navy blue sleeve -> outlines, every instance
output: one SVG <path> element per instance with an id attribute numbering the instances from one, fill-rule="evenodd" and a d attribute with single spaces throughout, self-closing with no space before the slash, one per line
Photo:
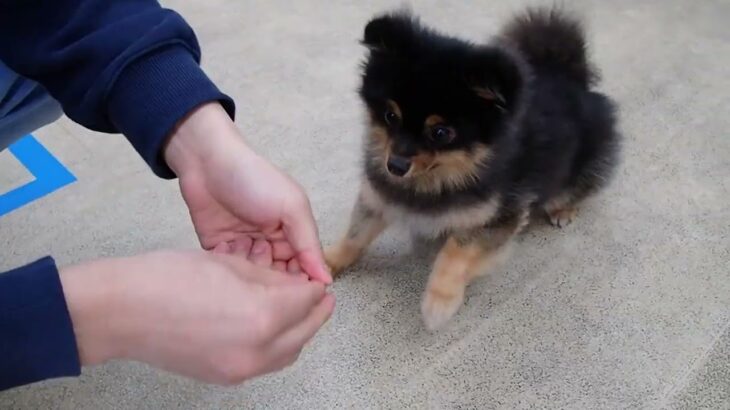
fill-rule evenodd
<path id="1" fill-rule="evenodd" d="M 175 177 L 159 155 L 166 138 L 179 120 L 194 108 L 206 102 L 219 101 L 232 118 L 235 110 L 233 101 L 219 90 L 200 68 L 200 48 L 194 32 L 180 15 L 162 7 L 155 0 L 52 0 L 0 0 L 0 60 L 17 72 L 42 84 L 61 105 L 69 118 L 92 130 L 110 133 L 123 133 L 157 175 L 166 178 Z"/>
<path id="2" fill-rule="evenodd" d="M 80 367 L 77 347 L 71 320 L 65 300 L 59 276 L 53 259 L 47 257 L 24 267 L 0 274 L 0 390 L 57 377 L 76 376 L 80 374 Z"/>

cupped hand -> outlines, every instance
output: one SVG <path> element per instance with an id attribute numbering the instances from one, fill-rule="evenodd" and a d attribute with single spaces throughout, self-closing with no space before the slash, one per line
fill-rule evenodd
<path id="1" fill-rule="evenodd" d="M 317 231 L 309 201 L 302 188 L 288 176 L 248 147 L 223 109 L 216 102 L 201 106 L 186 117 L 173 133 L 165 150 L 165 159 L 178 176 L 182 195 L 187 205 L 198 236 L 203 248 L 222 253 L 240 254 L 260 266 L 270 266 L 278 270 L 294 273 L 302 271 L 313 279 L 327 284 L 331 283 L 331 277 L 324 262 Z"/>
<path id="2" fill-rule="evenodd" d="M 334 309 L 334 297 L 325 292 L 325 286 L 321 283 L 259 267 L 237 256 L 201 251 L 163 251 L 127 258 L 102 260 L 62 269 L 60 275 L 75 332 L 81 360 L 84 365 L 97 364 L 113 359 L 126 359 L 144 362 L 159 368 L 207 382 L 219 384 L 234 384 L 256 376 L 278 370 L 294 362 L 305 345 L 328 319 Z"/>

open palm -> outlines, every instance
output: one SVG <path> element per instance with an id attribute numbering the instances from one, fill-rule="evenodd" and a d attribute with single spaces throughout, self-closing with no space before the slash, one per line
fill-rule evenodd
<path id="1" fill-rule="evenodd" d="M 293 273 L 302 272 L 315 280 L 330 283 L 331 277 L 325 265 L 316 227 L 308 199 L 302 188 L 288 176 L 248 147 L 226 113 L 216 102 L 195 109 L 176 129 L 165 148 L 165 159 L 178 176 L 182 195 L 188 207 L 197 234 L 203 248 L 217 252 L 241 255 L 259 265 Z"/>
<path id="2" fill-rule="evenodd" d="M 324 280 L 330 276 L 324 271 L 317 233 L 312 221 L 311 210 L 308 200 L 301 187 L 290 178 L 267 161 L 255 154 L 235 158 L 220 158 L 215 162 L 209 162 L 200 173 L 188 175 L 180 179 L 181 192 L 190 212 L 191 217 L 201 244 L 204 248 L 219 252 L 241 254 L 257 264 L 293 273 L 304 271 L 315 279 Z"/>

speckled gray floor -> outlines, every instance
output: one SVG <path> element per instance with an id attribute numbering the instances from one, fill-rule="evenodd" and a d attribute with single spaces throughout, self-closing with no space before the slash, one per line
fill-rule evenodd
<path id="1" fill-rule="evenodd" d="M 362 262 L 333 287 L 339 302 L 335 316 L 292 369 L 234 388 L 211 387 L 168 375 L 138 364 L 114 363 L 86 371 L 80 379 L 53 381 L 0 393 L 1 409 L 274 408 L 311 409 L 334 408 L 554 408 L 587 409 L 651 408 L 729 409 L 730 237 L 730 3 L 723 0 L 590 1 L 573 2 L 588 19 L 595 58 L 604 73 L 603 89 L 620 101 L 626 142 L 625 159 L 614 186 L 585 206 L 576 222 L 563 231 L 539 225 L 521 237 L 510 262 L 502 270 L 474 284 L 457 319 L 439 334 L 425 333 L 419 317 L 419 299 L 427 276 L 430 253 L 412 251 L 409 238 L 394 231 L 381 238 Z M 325 243 L 333 242 L 344 227 L 356 189 L 361 113 L 356 95 L 357 69 L 363 50 L 356 44 L 364 24 L 373 13 L 401 4 L 389 1 L 175 1 L 165 2 L 185 15 L 200 35 L 207 71 L 238 101 L 238 123 L 259 150 L 297 177 L 309 191 Z M 120 137 L 91 134 L 65 120 L 39 131 L 39 138 L 77 175 L 79 182 L 0 219 L 0 270 L 52 253 L 62 264 L 105 255 L 129 254 L 160 247 L 196 245 L 193 234 L 174 182 L 157 181 Z M 487 0 L 481 2 L 411 1 L 426 21 L 452 33 L 477 39 L 495 32 L 502 20 L 524 3 Z M 0 153 L 0 187 L 7 188 L 27 178 L 8 155 Z"/>

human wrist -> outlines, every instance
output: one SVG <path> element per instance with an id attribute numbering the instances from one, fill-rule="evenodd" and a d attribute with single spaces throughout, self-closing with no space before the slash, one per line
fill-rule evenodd
<path id="1" fill-rule="evenodd" d="M 59 270 L 59 275 L 73 326 L 81 365 L 86 366 L 100 364 L 124 356 L 125 352 L 123 330 L 116 324 L 117 311 L 124 293 L 123 288 L 118 281 L 122 259 L 104 259 L 66 267 Z"/>
<path id="2" fill-rule="evenodd" d="M 253 151 L 246 145 L 229 116 L 220 104 L 216 102 L 210 102 L 197 107 L 180 120 L 169 136 L 163 150 L 164 158 L 168 165 L 178 177 L 204 166 L 207 159 L 218 156 L 222 153 L 230 152 L 232 148 L 243 154 L 249 153 L 253 155 Z"/>

